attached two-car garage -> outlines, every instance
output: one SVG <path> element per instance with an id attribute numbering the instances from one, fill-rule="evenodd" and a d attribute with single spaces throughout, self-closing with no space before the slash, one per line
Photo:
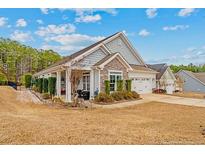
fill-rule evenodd
<path id="1" fill-rule="evenodd" d="M 140 94 L 151 93 L 152 93 L 152 89 L 156 87 L 156 75 L 152 73 L 144 73 L 134 72 L 130 72 L 129 75 L 129 77 L 132 81 L 132 91 L 135 91 Z"/>

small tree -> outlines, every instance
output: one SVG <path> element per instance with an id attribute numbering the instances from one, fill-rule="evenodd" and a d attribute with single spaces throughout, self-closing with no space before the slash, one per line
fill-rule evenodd
<path id="1" fill-rule="evenodd" d="M 55 95 L 56 83 L 56 78 L 54 77 L 49 77 L 48 80 L 48 91 L 50 95 Z"/>
<path id="2" fill-rule="evenodd" d="M 131 92 L 131 80 L 126 80 L 126 90 L 130 92 Z"/>
<path id="3" fill-rule="evenodd" d="M 45 78 L 43 80 L 43 92 L 46 93 L 48 92 L 48 80 L 49 79 Z"/>
<path id="4" fill-rule="evenodd" d="M 118 80 L 117 83 L 117 91 L 123 91 L 123 80 Z"/>
<path id="5" fill-rule="evenodd" d="M 24 78 L 25 80 L 25 86 L 26 88 L 30 88 L 31 86 L 32 75 L 30 74 L 26 74 Z"/>
<path id="6" fill-rule="evenodd" d="M 110 81 L 109 80 L 105 80 L 104 82 L 105 86 L 105 93 L 109 95 L 110 93 Z"/>

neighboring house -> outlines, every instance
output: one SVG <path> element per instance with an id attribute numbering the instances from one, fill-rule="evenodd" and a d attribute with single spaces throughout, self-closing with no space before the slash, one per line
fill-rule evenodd
<path id="1" fill-rule="evenodd" d="M 175 76 L 168 65 L 163 63 L 164 64 L 158 64 L 148 65 L 148 67 L 158 72 L 159 72 L 156 76 L 156 88 L 158 89 L 162 89 L 166 90 L 166 93 L 171 94 L 175 91 L 175 83 L 176 79 Z"/>
<path id="2" fill-rule="evenodd" d="M 183 84 L 183 91 L 194 92 L 205 92 L 205 73 L 201 72 L 203 73 L 194 73 L 190 71 L 183 70 L 179 70 L 181 71 L 177 72 L 177 75 L 182 79 L 184 83 Z"/>
<path id="3" fill-rule="evenodd" d="M 177 75 L 176 73 L 174 74 L 176 79 L 175 86 L 175 90 L 179 92 L 182 92 L 183 91 L 183 87 L 184 81 L 178 76 L 180 75 Z"/>
<path id="4" fill-rule="evenodd" d="M 96 91 L 104 93 L 105 89 L 104 80 L 110 80 L 110 91 L 116 91 L 117 87 L 117 80 L 123 80 L 132 79 L 132 90 L 133 90 L 139 93 L 151 93 L 152 89 L 156 87 L 156 76 L 157 72 L 147 67 L 142 58 L 134 48 L 122 31 L 117 33 L 106 38 L 67 57 L 52 65 L 46 69 L 34 74 L 34 77 L 41 78 L 52 76 L 56 77 L 56 95 L 60 97 L 62 94 L 62 87 L 65 91 L 65 100 L 69 102 L 71 101 L 72 91 L 71 76 L 74 70 L 82 70 L 83 72 L 82 77 L 79 82 L 78 89 L 88 91 L 90 95 L 90 98 L 93 98 Z"/>

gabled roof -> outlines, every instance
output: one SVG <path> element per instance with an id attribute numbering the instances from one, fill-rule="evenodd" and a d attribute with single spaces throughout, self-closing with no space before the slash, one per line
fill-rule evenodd
<path id="1" fill-rule="evenodd" d="M 189 71 L 185 70 L 181 70 L 178 72 L 182 71 L 186 73 L 188 75 L 194 79 L 198 80 L 198 81 L 204 85 L 205 85 L 205 73 L 204 72 L 196 73 Z"/>
<path id="2" fill-rule="evenodd" d="M 148 64 L 147 66 L 152 69 L 158 72 L 159 72 L 156 77 L 158 80 L 160 79 L 169 66 L 168 67 L 166 63 L 161 63 L 163 64 L 151 64 L 153 65 Z"/>
<path id="3" fill-rule="evenodd" d="M 116 35 L 120 33 L 121 32 L 118 32 L 105 38 L 85 48 L 81 50 L 70 55 L 65 57 L 59 61 L 58 61 L 55 63 L 51 65 L 45 69 L 41 70 L 41 71 L 34 74 L 34 76 L 38 74 L 42 74 L 40 73 L 43 72 L 53 67 L 54 67 L 65 64 L 66 63 L 79 56 L 82 54 L 83 54 L 89 50 L 97 46 L 103 42 Z"/>
<path id="4" fill-rule="evenodd" d="M 53 64 L 47 68 L 48 70 L 48 68 L 63 64 L 73 59 L 74 58 L 75 58 L 80 55 L 93 48 L 103 42 L 115 35 L 121 32 L 118 32 L 101 40 L 83 49 L 70 55 L 65 57 L 59 61 Z"/>
<path id="5" fill-rule="evenodd" d="M 132 68 L 128 62 L 122 57 L 120 53 L 116 52 L 117 53 L 113 53 L 108 55 L 99 61 L 95 64 L 92 66 L 97 67 L 101 67 L 105 65 L 111 61 L 116 57 L 122 62 L 120 63 L 124 63 L 123 64 L 127 69 L 132 70 Z"/>
<path id="6" fill-rule="evenodd" d="M 145 66 L 139 65 L 130 64 L 131 68 L 132 66 L 133 71 L 140 71 L 154 73 L 158 73 L 158 72 L 150 68 Z"/>

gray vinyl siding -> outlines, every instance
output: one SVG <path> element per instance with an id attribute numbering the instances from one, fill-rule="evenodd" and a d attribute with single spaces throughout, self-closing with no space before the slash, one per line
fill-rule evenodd
<path id="1" fill-rule="evenodd" d="M 127 62 L 131 64 L 135 64 L 140 65 L 140 62 L 138 60 L 133 54 L 128 47 L 123 41 L 120 37 L 118 37 L 116 38 L 110 42 L 109 42 L 106 44 L 104 45 L 113 53 L 118 52 L 124 57 Z"/>
<path id="2" fill-rule="evenodd" d="M 88 67 L 93 65 L 105 57 L 107 55 L 100 49 L 99 49 L 95 51 L 90 54 L 82 59 L 78 62 L 74 64 L 74 66 L 87 67 Z"/>
<path id="3" fill-rule="evenodd" d="M 183 87 L 183 91 L 187 91 L 200 92 L 205 92 L 205 85 L 204 85 L 197 80 L 191 77 L 184 72 L 182 71 L 177 74 L 179 75 L 181 79 L 183 79 L 184 82 Z"/>

